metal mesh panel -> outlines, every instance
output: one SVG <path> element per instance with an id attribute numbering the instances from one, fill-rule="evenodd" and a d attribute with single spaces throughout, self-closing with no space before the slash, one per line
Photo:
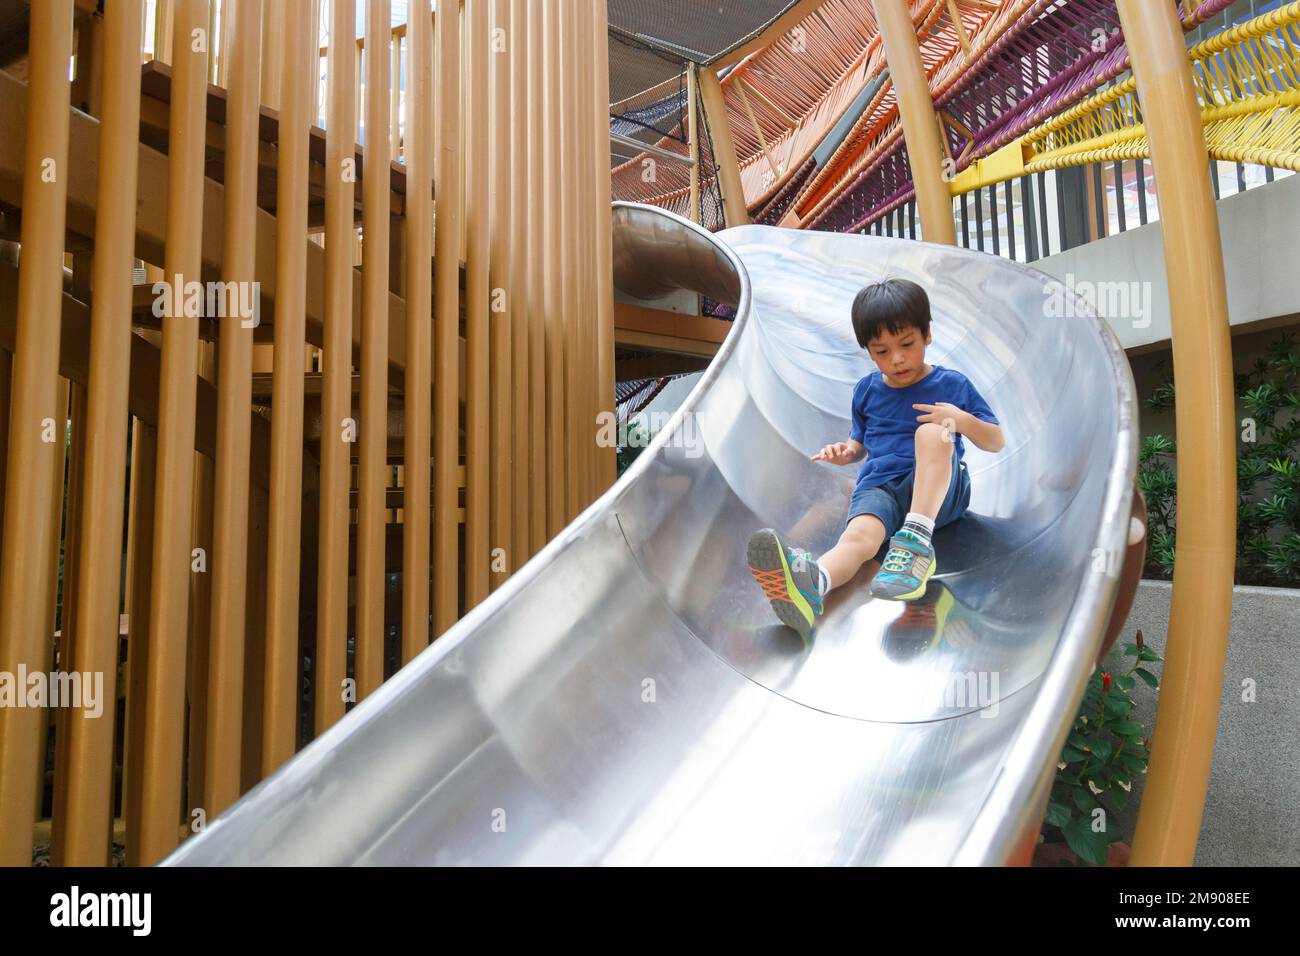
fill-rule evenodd
<path id="1" fill-rule="evenodd" d="M 608 0 L 610 97 L 617 114 L 642 108 L 672 93 L 672 81 L 681 76 L 688 62 L 708 64 L 759 34 L 791 6 L 796 0 Z"/>
<path id="2" fill-rule="evenodd" d="M 609 25 L 631 36 L 652 39 L 656 44 L 679 53 L 682 58 L 702 63 L 709 63 L 760 33 L 773 21 L 794 4 L 793 0 L 643 0 L 608 0 Z"/>
<path id="3" fill-rule="evenodd" d="M 685 144 L 686 112 L 687 97 L 685 64 L 674 64 L 677 72 L 654 90 L 635 96 L 619 105 L 610 112 L 610 133 L 634 139 L 648 146 L 656 145 L 665 137 L 671 137 Z M 611 140 L 611 166 L 615 168 L 640 153 L 636 146 Z M 629 49 L 611 32 L 609 48 L 612 58 Z"/>

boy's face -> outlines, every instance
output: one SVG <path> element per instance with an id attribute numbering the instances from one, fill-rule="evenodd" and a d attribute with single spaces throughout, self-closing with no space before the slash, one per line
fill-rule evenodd
<path id="1" fill-rule="evenodd" d="M 868 353 L 882 373 L 895 385 L 903 385 L 918 378 L 925 366 L 925 349 L 932 339 L 929 334 L 922 335 L 919 329 L 913 327 L 904 329 L 897 334 L 883 329 L 880 334 L 869 342 Z"/>

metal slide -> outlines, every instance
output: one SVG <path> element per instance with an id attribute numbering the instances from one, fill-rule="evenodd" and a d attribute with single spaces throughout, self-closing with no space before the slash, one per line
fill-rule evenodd
<path id="1" fill-rule="evenodd" d="M 1102 639 L 1125 547 L 1136 458 L 1136 407 L 1128 363 L 1108 326 L 1052 279 L 1030 268 L 986 255 L 913 241 L 746 226 L 713 235 L 655 207 L 615 204 L 615 273 L 622 292 L 645 299 L 685 287 L 738 305 L 734 329 L 685 403 L 621 479 L 491 596 L 352 712 L 169 857 L 166 864 L 993 864 L 1007 861 L 1040 820 L 1062 746 Z M 745 544 L 754 529 L 771 525 L 816 554 L 832 545 L 843 526 L 856 469 L 808 461 L 816 448 L 847 437 L 851 388 L 872 366 L 852 337 L 848 305 L 863 283 L 888 275 L 914 278 L 930 291 L 935 319 L 929 360 L 967 373 L 1001 418 L 1008 446 L 995 456 L 966 445 L 973 486 L 970 515 L 937 534 L 938 574 L 924 602 L 910 605 L 869 599 L 866 572 L 835 593 L 809 645 L 777 622 L 745 565 Z"/>

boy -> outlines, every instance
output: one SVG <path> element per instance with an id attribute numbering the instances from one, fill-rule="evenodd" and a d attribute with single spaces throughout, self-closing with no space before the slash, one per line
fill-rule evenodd
<path id="1" fill-rule="evenodd" d="M 857 478 L 845 528 L 836 545 L 817 560 L 801 548 L 787 548 L 771 528 L 753 534 L 748 545 L 749 567 L 781 620 L 807 638 L 823 608 L 824 594 L 849 581 L 889 540 L 889 549 L 870 587 L 873 597 L 904 601 L 922 596 L 936 565 L 931 536 L 934 529 L 958 520 L 969 506 L 970 482 L 963 459 L 963 436 L 987 452 L 1001 451 L 1005 441 L 996 416 L 966 377 L 957 371 L 925 363 L 925 347 L 931 343 L 929 298 L 919 284 L 903 279 L 887 279 L 861 289 L 850 310 L 856 338 L 879 368 L 859 381 L 853 392 L 851 439 L 825 446 L 810 459 L 843 466 L 866 458 Z"/>

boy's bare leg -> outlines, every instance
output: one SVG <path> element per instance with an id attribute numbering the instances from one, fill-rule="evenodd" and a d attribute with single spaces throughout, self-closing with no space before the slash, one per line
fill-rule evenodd
<path id="1" fill-rule="evenodd" d="M 910 511 L 924 515 L 932 520 L 936 517 L 947 493 L 951 480 L 954 446 L 952 437 L 942 425 L 932 422 L 920 424 L 915 434 L 915 470 Z"/>
<path id="2" fill-rule="evenodd" d="M 849 522 L 836 545 L 817 559 L 829 578 L 829 589 L 833 589 L 851 580 L 864 563 L 873 558 L 879 550 L 885 536 L 885 526 L 875 515 L 858 515 Z"/>

